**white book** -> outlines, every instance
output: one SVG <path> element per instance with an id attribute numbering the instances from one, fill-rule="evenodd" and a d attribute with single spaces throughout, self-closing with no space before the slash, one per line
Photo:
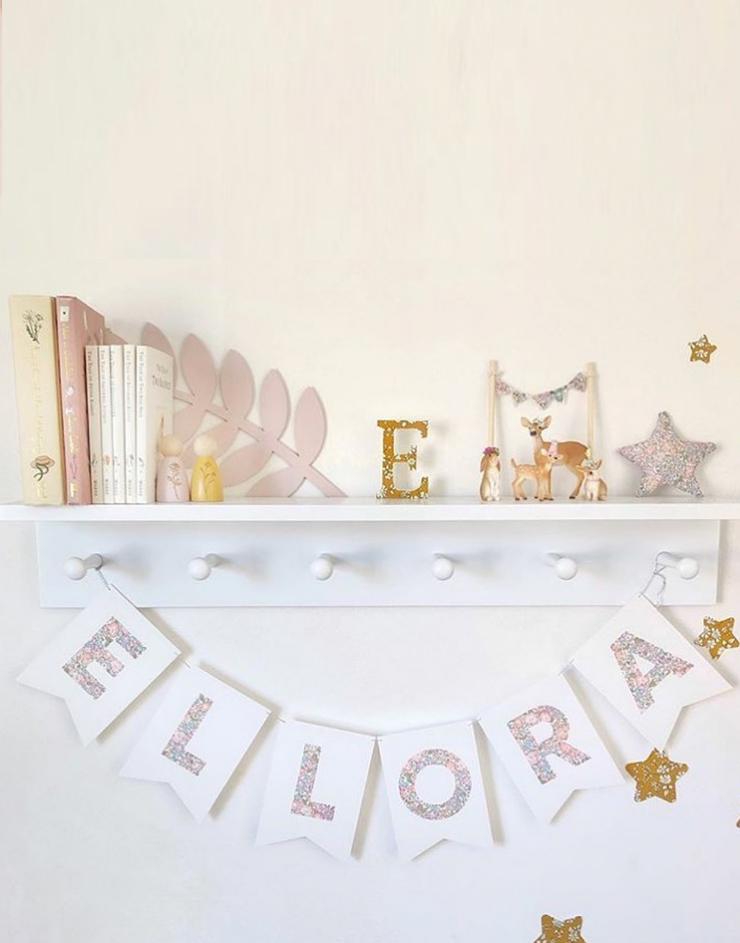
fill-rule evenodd
<path id="1" fill-rule="evenodd" d="M 103 490 L 103 503 L 113 503 L 113 462 L 112 458 L 113 444 L 110 379 L 110 345 L 100 345 L 98 349 L 101 431 L 101 455 Z"/>
<path id="2" fill-rule="evenodd" d="M 155 499 L 155 483 L 159 452 L 159 442 L 162 435 L 171 433 L 173 417 L 173 361 L 171 356 L 151 347 L 139 345 L 136 349 L 136 427 L 137 461 L 136 491 L 137 503 L 152 503 Z"/>
<path id="3" fill-rule="evenodd" d="M 127 344 L 122 347 L 123 353 L 124 438 L 125 462 L 125 503 L 136 503 L 136 346 Z"/>
<path id="4" fill-rule="evenodd" d="M 124 389 L 123 366 L 123 347 L 119 344 L 110 346 L 110 386 L 112 434 L 113 503 L 119 504 L 125 503 L 125 450 L 124 427 Z"/>
<path id="5" fill-rule="evenodd" d="M 100 407 L 100 396 L 98 346 L 85 346 L 86 364 L 86 380 L 90 463 L 92 503 L 98 504 L 103 502 L 102 451 L 102 437 Z"/>

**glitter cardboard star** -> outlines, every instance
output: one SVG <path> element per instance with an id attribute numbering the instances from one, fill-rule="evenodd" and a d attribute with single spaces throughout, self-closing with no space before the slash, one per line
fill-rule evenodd
<path id="1" fill-rule="evenodd" d="M 703 460 L 718 448 L 713 442 L 694 442 L 682 439 L 675 432 L 670 415 L 664 411 L 659 414 L 656 426 L 649 438 L 643 442 L 623 447 L 618 450 L 620 454 L 640 467 L 643 476 L 636 495 L 640 497 L 651 494 L 661 486 L 672 486 L 685 493 L 698 497 L 702 497 L 702 491 L 696 476 L 696 470 Z"/>
<path id="2" fill-rule="evenodd" d="M 651 797 L 656 797 L 671 803 L 676 800 L 676 781 L 688 771 L 688 765 L 671 761 L 665 752 L 653 749 L 647 759 L 643 761 L 627 764 L 625 768 L 627 772 L 636 782 L 635 801 L 641 802 Z"/>
<path id="3" fill-rule="evenodd" d="M 548 915 L 542 915 L 541 920 L 542 933 L 534 943 L 586 943 L 581 934 L 583 920 L 580 916 L 560 921 Z"/>
<path id="4" fill-rule="evenodd" d="M 712 354 L 717 350 L 717 346 L 710 342 L 706 334 L 704 334 L 696 341 L 688 343 L 691 349 L 690 362 L 700 362 L 709 363 L 711 359 Z"/>
<path id="5" fill-rule="evenodd" d="M 740 647 L 740 642 L 733 633 L 735 619 L 731 617 L 720 621 L 707 617 L 703 620 L 705 628 L 696 640 L 695 644 L 708 649 L 712 658 L 717 659 L 726 651 L 732 648 Z"/>

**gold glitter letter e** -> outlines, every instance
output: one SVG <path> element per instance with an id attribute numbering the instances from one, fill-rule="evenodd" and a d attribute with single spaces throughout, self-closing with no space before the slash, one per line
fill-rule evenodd
<path id="1" fill-rule="evenodd" d="M 419 499 L 424 498 L 428 495 L 429 487 L 428 477 L 423 476 L 418 487 L 412 490 L 404 490 L 396 488 L 394 480 L 394 465 L 399 464 L 406 464 L 409 469 L 415 470 L 417 466 L 417 449 L 414 445 L 406 453 L 395 453 L 395 432 L 400 429 L 413 429 L 418 430 L 422 438 L 426 438 L 428 433 L 428 421 L 388 420 L 378 420 L 377 424 L 383 431 L 382 485 L 378 498 L 405 499 Z"/>

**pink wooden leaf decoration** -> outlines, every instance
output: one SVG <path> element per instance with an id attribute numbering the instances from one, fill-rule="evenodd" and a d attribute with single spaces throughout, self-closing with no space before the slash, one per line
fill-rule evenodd
<path id="1" fill-rule="evenodd" d="M 266 475 L 257 481 L 253 487 L 247 493 L 249 497 L 288 497 L 295 493 L 305 479 L 304 471 L 301 466 L 290 466 Z"/>
<path id="2" fill-rule="evenodd" d="M 198 431 L 205 415 L 205 411 L 203 407 L 198 405 L 187 405 L 182 409 L 177 411 L 174 416 L 173 429 L 174 433 L 182 442 L 186 442 L 192 438 Z"/>
<path id="3" fill-rule="evenodd" d="M 209 436 L 214 440 L 216 447 L 214 451 L 214 456 L 218 458 L 226 452 L 233 444 L 239 430 L 237 425 L 226 422 L 221 422 L 204 431 Z M 192 468 L 195 458 L 193 447 L 193 441 L 183 451 L 182 456 L 182 460 L 187 468 Z"/>
<path id="4" fill-rule="evenodd" d="M 231 417 L 235 422 L 241 419 L 249 413 L 253 405 L 255 390 L 254 380 L 251 369 L 241 354 L 233 350 L 229 350 L 226 354 L 220 370 L 220 385 L 222 400 Z"/>
<path id="5" fill-rule="evenodd" d="M 290 413 L 290 402 L 287 387 L 283 378 L 279 371 L 271 369 L 265 377 L 261 386 L 259 400 L 259 410 L 262 428 L 277 439 L 281 437 L 287 426 Z"/>
<path id="6" fill-rule="evenodd" d="M 212 403 L 216 387 L 216 370 L 210 354 L 204 344 L 194 335 L 190 334 L 184 340 L 180 355 L 180 365 L 182 374 L 192 394 L 192 404 L 176 415 L 174 424 L 176 434 L 184 441 L 190 439 L 198 430 L 205 415 Z"/>
<path id="7" fill-rule="evenodd" d="M 272 455 L 271 447 L 262 442 L 255 442 L 237 449 L 220 462 L 220 470 L 224 487 L 229 487 L 243 483 L 253 477 L 261 471 L 267 463 Z"/>
<path id="8" fill-rule="evenodd" d="M 170 355 L 173 360 L 173 378 L 176 383 L 177 377 L 177 360 L 170 342 L 160 329 L 150 322 L 146 322 L 142 329 L 140 339 L 141 344 L 154 348 Z"/>
<path id="9" fill-rule="evenodd" d="M 209 406 L 213 400 L 217 380 L 215 367 L 209 352 L 201 340 L 191 333 L 185 339 L 181 348 L 180 363 L 183 376 L 194 397 L 194 404 Z"/>
<path id="10" fill-rule="evenodd" d="M 323 405 L 315 389 L 311 387 L 304 391 L 297 402 L 294 414 L 294 436 L 296 447 L 302 461 L 310 466 L 318 456 L 324 444 L 326 435 L 326 418 Z"/>
<path id="11" fill-rule="evenodd" d="M 185 442 L 193 438 L 208 414 L 220 421 L 207 432 L 216 440 L 216 455 L 220 456 L 230 450 L 240 431 L 254 441 L 237 448 L 220 462 L 224 485 L 230 487 L 243 484 L 258 475 L 274 455 L 286 464 L 285 468 L 265 475 L 252 486 L 248 495 L 258 497 L 291 496 L 307 479 L 326 496 L 341 497 L 344 493 L 312 465 L 323 446 L 326 434 L 326 418 L 321 400 L 313 388 L 307 389 L 297 402 L 294 425 L 295 452 L 282 441 L 290 416 L 290 398 L 284 379 L 277 369 L 270 371 L 262 382 L 259 395 L 259 411 L 261 426 L 248 418 L 256 397 L 254 379 L 248 364 L 238 352 L 231 350 L 226 354 L 218 376 L 212 359 L 202 342 L 192 334 L 183 343 L 180 355 L 180 371 L 189 389 L 175 388 L 174 398 L 186 405 L 174 414 L 174 433 Z M 140 341 L 170 354 L 178 365 L 167 337 L 155 325 L 145 324 Z M 182 457 L 189 466 L 193 461 L 193 447 L 188 447 Z M 222 405 L 214 400 L 217 382 L 220 386 Z"/>

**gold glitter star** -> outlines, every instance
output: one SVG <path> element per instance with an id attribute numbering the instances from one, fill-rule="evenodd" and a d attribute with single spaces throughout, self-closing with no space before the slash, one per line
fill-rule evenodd
<path id="1" fill-rule="evenodd" d="M 717 346 L 712 344 L 705 333 L 696 341 L 689 343 L 691 351 L 690 362 L 699 362 L 709 363 L 712 355 L 717 350 Z"/>
<path id="2" fill-rule="evenodd" d="M 627 772 L 636 782 L 635 801 L 641 802 L 651 797 L 656 797 L 672 803 L 676 800 L 676 781 L 688 771 L 688 765 L 671 761 L 665 752 L 653 749 L 647 759 L 643 761 L 627 764 L 625 768 Z"/>
<path id="3" fill-rule="evenodd" d="M 735 637 L 733 630 L 735 623 L 735 619 L 731 617 L 720 621 L 707 617 L 702 621 L 705 628 L 696 640 L 695 644 L 702 647 L 707 647 L 712 658 L 717 659 L 726 651 L 732 648 L 740 647 L 740 641 Z"/>
<path id="4" fill-rule="evenodd" d="M 581 933 L 583 918 L 579 916 L 561 921 L 544 914 L 541 918 L 541 924 L 542 932 L 534 943 L 586 943 Z"/>

